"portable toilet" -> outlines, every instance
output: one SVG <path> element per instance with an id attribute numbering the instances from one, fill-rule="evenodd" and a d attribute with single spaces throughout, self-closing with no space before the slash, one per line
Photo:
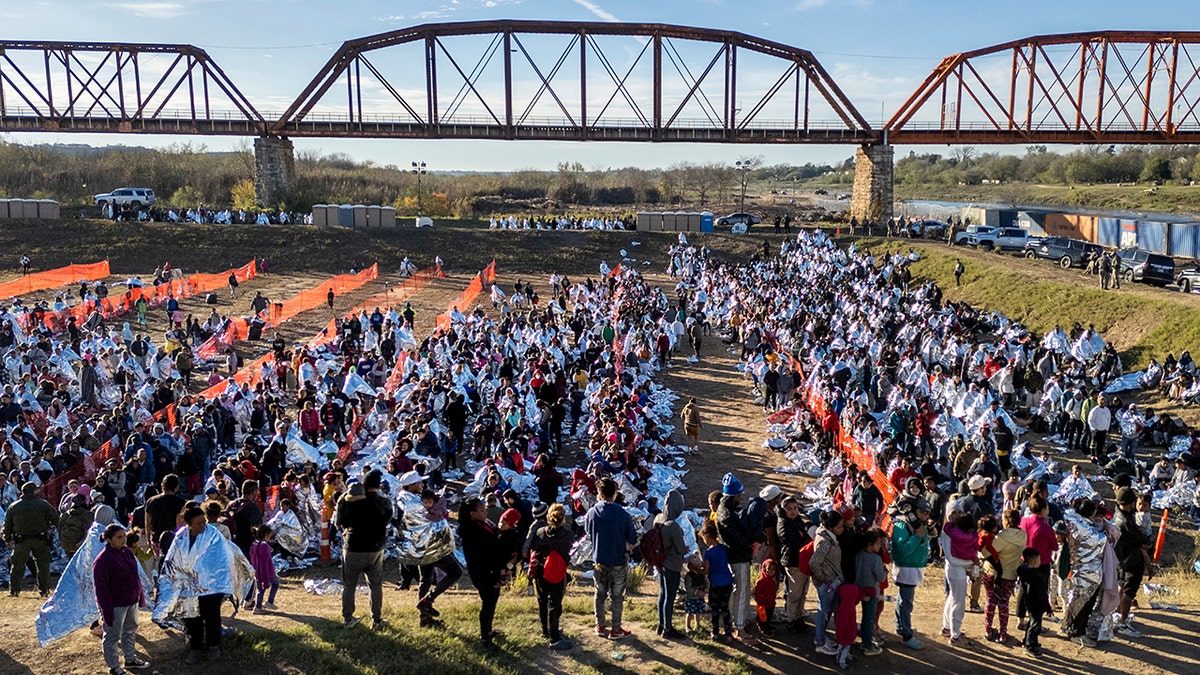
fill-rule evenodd
<path id="1" fill-rule="evenodd" d="M 700 214 L 700 232 L 714 232 L 714 213 L 705 211 Z"/>
<path id="2" fill-rule="evenodd" d="M 5 199 L 0 199 L 0 219 L 4 219 L 9 218 L 9 200 Z"/>
<path id="3" fill-rule="evenodd" d="M 649 231 L 650 227 L 650 221 L 648 212 L 641 211 L 636 213 L 635 220 L 635 229 L 639 231 Z"/>
<path id="4" fill-rule="evenodd" d="M 661 212 L 660 219 L 662 230 L 668 232 L 675 231 L 675 227 L 676 217 L 674 212 Z"/>
<path id="5" fill-rule="evenodd" d="M 356 228 L 366 228 L 368 225 L 367 206 L 363 205 L 355 205 L 353 208 L 353 226 Z"/>
<path id="6" fill-rule="evenodd" d="M 381 227 L 381 206 L 377 205 L 371 205 L 367 207 L 367 227 Z"/>
<path id="7" fill-rule="evenodd" d="M 23 199 L 23 217 L 27 219 L 34 219 L 38 218 L 38 200 L 30 199 Z"/>
<path id="8" fill-rule="evenodd" d="M 396 227 L 397 223 L 396 216 L 396 211 L 394 207 L 390 206 L 382 206 L 380 209 L 380 227 Z"/>
<path id="9" fill-rule="evenodd" d="M 343 204 L 338 206 L 338 225 L 343 227 L 352 228 L 354 225 L 354 209 L 352 205 Z"/>
<path id="10" fill-rule="evenodd" d="M 701 214 L 698 212 L 690 212 L 687 214 L 688 220 L 688 232 L 697 232 L 701 231 Z"/>
<path id="11" fill-rule="evenodd" d="M 323 227 L 328 225 L 326 205 L 322 204 L 316 204 L 312 206 L 312 223 L 314 226 Z"/>

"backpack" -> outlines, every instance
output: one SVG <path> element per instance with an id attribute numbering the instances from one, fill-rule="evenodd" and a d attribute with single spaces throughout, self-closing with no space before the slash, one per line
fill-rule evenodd
<path id="1" fill-rule="evenodd" d="M 552 549 L 545 559 L 542 570 L 542 579 L 548 583 L 556 584 L 561 582 L 566 578 L 567 566 L 566 562 L 560 554 Z"/>
<path id="2" fill-rule="evenodd" d="M 655 524 L 652 528 L 646 531 L 641 540 L 640 547 L 643 559 L 648 565 L 655 567 L 659 567 L 665 562 L 666 556 L 662 535 L 662 524 Z"/>
<path id="3" fill-rule="evenodd" d="M 811 576 L 812 572 L 810 564 L 811 558 L 813 554 L 815 546 L 815 540 L 807 543 L 798 551 L 797 558 L 797 566 L 800 571 L 807 576 Z"/>

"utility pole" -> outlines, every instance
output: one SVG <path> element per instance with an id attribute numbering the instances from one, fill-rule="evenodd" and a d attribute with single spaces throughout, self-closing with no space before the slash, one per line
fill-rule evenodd
<path id="1" fill-rule="evenodd" d="M 422 201 L 421 178 L 426 172 L 426 165 L 424 161 L 419 162 L 413 161 L 411 172 L 417 176 L 417 196 L 418 200 L 417 209 L 417 217 L 420 218 L 422 214 Z"/>
<path id="2" fill-rule="evenodd" d="M 747 180 L 747 174 L 751 169 L 751 162 L 739 160 L 735 162 L 735 170 L 739 173 L 741 190 L 739 212 L 745 212 L 745 200 Z"/>

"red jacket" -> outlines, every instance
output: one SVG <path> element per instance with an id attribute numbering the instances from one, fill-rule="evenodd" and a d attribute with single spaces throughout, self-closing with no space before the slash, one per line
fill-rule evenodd
<path id="1" fill-rule="evenodd" d="M 300 412 L 299 419 L 301 430 L 306 433 L 317 432 L 320 428 L 320 418 L 318 410 L 312 409 L 305 409 Z"/>

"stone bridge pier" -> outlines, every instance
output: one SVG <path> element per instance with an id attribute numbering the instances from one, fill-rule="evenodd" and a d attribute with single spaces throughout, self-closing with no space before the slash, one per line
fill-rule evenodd
<path id="1" fill-rule="evenodd" d="M 270 136 L 256 138 L 254 143 L 255 163 L 255 172 L 254 181 L 256 202 L 261 209 L 276 209 L 294 183 L 295 175 L 295 168 L 293 143 L 287 138 Z"/>
<path id="2" fill-rule="evenodd" d="M 893 146 L 886 144 L 879 145 L 863 145 L 857 149 L 855 161 L 855 174 L 850 211 L 850 215 L 860 223 L 869 222 L 881 225 L 893 217 Z"/>

